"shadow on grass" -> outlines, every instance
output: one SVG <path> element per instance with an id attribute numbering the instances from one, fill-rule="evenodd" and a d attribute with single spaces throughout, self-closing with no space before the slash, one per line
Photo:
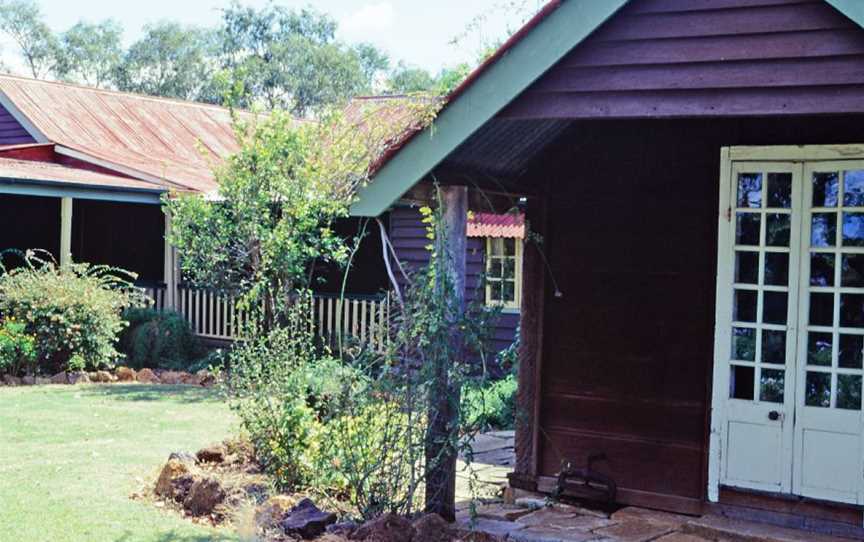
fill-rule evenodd
<path id="1" fill-rule="evenodd" d="M 192 535 L 186 534 L 179 534 L 172 530 L 164 533 L 161 533 L 151 538 L 146 538 L 150 542 L 219 542 L 236 541 L 236 537 L 232 537 L 215 532 L 206 534 L 196 534 Z M 129 542 L 142 540 L 134 534 L 128 531 L 114 541 L 116 542 Z"/>
<path id="2" fill-rule="evenodd" d="M 83 394 L 94 396 L 101 396 L 123 401 L 167 401 L 185 403 L 217 402 L 224 399 L 218 390 L 194 386 L 178 385 L 121 384 L 110 384 L 108 385 L 98 385 L 90 386 L 81 390 Z"/>

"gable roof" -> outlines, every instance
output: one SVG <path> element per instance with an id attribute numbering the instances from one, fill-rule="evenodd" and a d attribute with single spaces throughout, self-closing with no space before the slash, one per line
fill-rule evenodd
<path id="1" fill-rule="evenodd" d="M 372 182 L 360 191 L 359 198 L 350 212 L 356 216 L 376 216 L 387 210 L 393 203 L 481 128 L 563 57 L 631 0 L 552 0 L 489 59 L 478 67 L 446 100 L 446 104 L 433 126 L 412 134 L 380 163 Z M 864 3 L 860 0 L 824 0 L 858 25 L 864 27 Z"/>
<path id="2" fill-rule="evenodd" d="M 165 188 L 186 191 L 209 192 L 217 188 L 211 168 L 238 149 L 229 110 L 222 107 L 4 75 L 0 75 L 0 102 L 38 143 L 56 143 L 55 152 L 86 162 L 114 170 L 134 178 L 155 183 Z"/>

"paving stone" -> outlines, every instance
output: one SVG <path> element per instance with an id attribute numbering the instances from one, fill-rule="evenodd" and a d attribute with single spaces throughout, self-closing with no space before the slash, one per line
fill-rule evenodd
<path id="1" fill-rule="evenodd" d="M 544 497 L 542 494 L 508 486 L 504 491 L 504 502 L 508 504 L 515 504 L 517 499 L 522 498 L 538 498 L 543 499 Z"/>
<path id="2" fill-rule="evenodd" d="M 667 525 L 657 524 L 642 520 L 631 520 L 606 527 L 595 529 L 592 533 L 620 542 L 646 542 L 654 540 L 664 535 L 672 533 L 675 529 Z"/>
<path id="3" fill-rule="evenodd" d="M 848 542 L 847 539 L 759 523 L 736 520 L 714 515 L 709 515 L 689 521 L 682 526 L 681 532 L 713 540 L 719 539 L 738 542 Z"/>
<path id="4" fill-rule="evenodd" d="M 494 437 L 484 434 L 480 434 L 473 437 L 465 443 L 474 455 L 504 448 L 513 448 L 514 445 L 508 440 Z"/>
<path id="5" fill-rule="evenodd" d="M 482 518 L 499 520 L 504 521 L 513 521 L 532 512 L 531 510 L 511 505 L 499 503 L 478 506 L 476 509 L 476 515 Z"/>
<path id="6" fill-rule="evenodd" d="M 548 507 L 544 507 L 521 517 L 516 520 L 519 523 L 528 526 L 543 526 L 555 528 L 571 528 L 578 523 L 580 519 L 598 519 L 585 516 L 581 516 L 559 509 Z"/>
<path id="7" fill-rule="evenodd" d="M 495 520 L 483 518 L 475 518 L 474 520 L 468 519 L 459 520 L 456 525 L 458 530 L 465 533 L 476 532 L 481 532 L 495 536 L 505 537 L 512 536 L 512 534 L 525 528 L 525 526 L 514 522 Z"/>
<path id="8" fill-rule="evenodd" d="M 514 532 L 508 536 L 508 540 L 512 540 L 516 542 L 583 542 L 594 541 L 599 538 L 593 533 L 574 530 L 566 530 L 538 527 L 525 528 L 527 529 Z"/>
<path id="9" fill-rule="evenodd" d="M 491 431 L 484 434 L 494 437 L 498 438 L 511 439 L 515 438 L 515 430 L 499 430 L 495 431 Z"/>
<path id="10" fill-rule="evenodd" d="M 626 507 L 612 514 L 611 519 L 618 522 L 649 522 L 655 525 L 662 526 L 669 526 L 671 530 L 678 530 L 683 524 L 692 519 L 692 516 L 687 516 L 635 507 Z"/>
<path id="11" fill-rule="evenodd" d="M 676 532 L 661 537 L 655 540 L 657 542 L 707 542 L 706 539 L 693 535 Z"/>

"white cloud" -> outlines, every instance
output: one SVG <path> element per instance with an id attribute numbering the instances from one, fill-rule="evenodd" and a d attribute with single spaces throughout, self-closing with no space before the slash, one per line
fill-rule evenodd
<path id="1" fill-rule="evenodd" d="M 381 1 L 367 4 L 343 18 L 339 22 L 340 30 L 350 35 L 368 35 L 369 32 L 378 32 L 386 30 L 392 27 L 395 21 L 395 11 L 393 5 L 388 1 Z"/>

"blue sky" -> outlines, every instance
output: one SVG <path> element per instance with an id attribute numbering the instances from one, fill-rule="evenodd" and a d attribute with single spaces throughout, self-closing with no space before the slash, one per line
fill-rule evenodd
<path id="1" fill-rule="evenodd" d="M 401 60 L 433 71 L 476 57 L 483 40 L 500 36 L 542 5 L 541 0 L 314 0 L 280 0 L 276 4 L 291 7 L 313 6 L 320 11 L 328 13 L 340 23 L 339 37 L 348 41 L 369 41 L 386 51 L 393 60 Z M 219 9 L 226 6 L 230 0 L 147 0 L 141 1 L 119 0 L 108 2 L 101 0 L 37 0 L 49 25 L 56 31 L 64 30 L 79 20 L 94 22 L 110 17 L 121 23 L 125 30 L 124 38 L 127 44 L 140 36 L 143 25 L 165 19 L 205 26 L 216 25 L 219 19 Z M 468 24 L 478 16 L 485 13 L 490 14 L 477 26 L 478 30 L 455 46 L 448 43 L 456 36 L 463 32 Z M 13 59 L 15 45 L 0 39 L 3 59 L 14 69 L 20 64 Z M 267 5 L 267 0 L 244 0 L 241 4 L 261 7 Z"/>

